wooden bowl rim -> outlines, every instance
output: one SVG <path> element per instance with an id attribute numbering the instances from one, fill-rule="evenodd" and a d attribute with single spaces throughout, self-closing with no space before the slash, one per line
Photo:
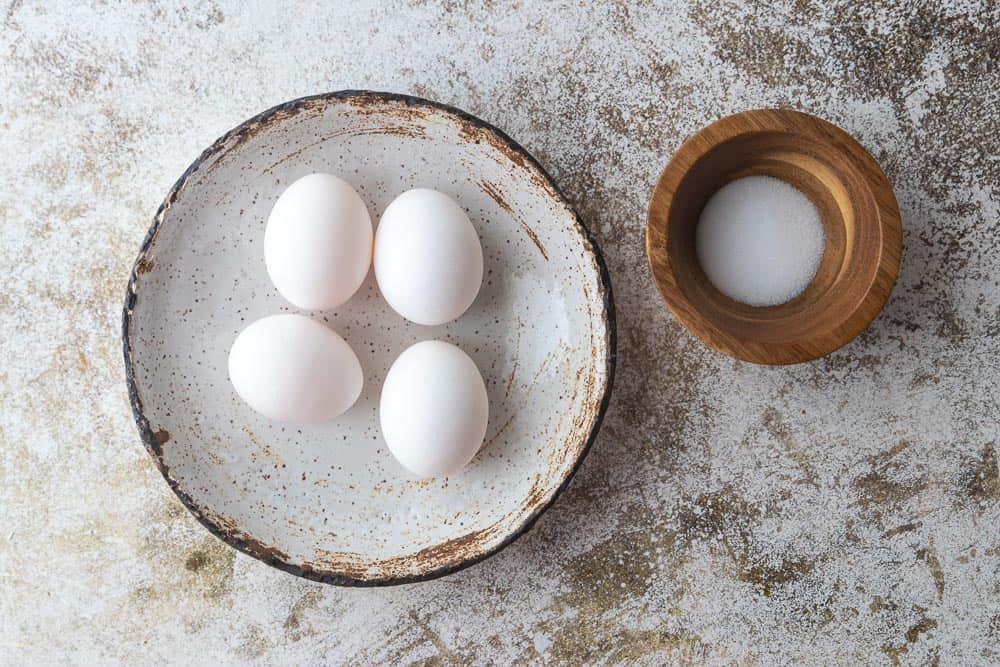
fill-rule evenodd
<path id="1" fill-rule="evenodd" d="M 902 225 L 897 201 L 888 179 L 872 155 L 851 135 L 832 123 L 810 114 L 788 109 L 762 108 L 742 111 L 719 119 L 705 126 L 689 137 L 672 156 L 658 178 L 649 201 L 645 237 L 647 260 L 655 282 L 669 309 L 685 328 L 714 350 L 748 362 L 767 365 L 782 365 L 806 362 L 825 356 L 845 345 L 866 329 L 882 310 L 898 277 L 902 246 Z M 879 261 L 873 280 L 863 297 L 842 323 L 831 332 L 822 332 L 800 340 L 781 342 L 740 341 L 738 336 L 719 331 L 686 296 L 678 284 L 667 252 L 668 224 L 673 196 L 691 167 L 714 148 L 744 136 L 770 132 L 801 136 L 839 152 L 865 174 L 869 193 L 876 199 L 876 217 L 858 220 L 861 225 L 880 225 Z M 662 253 L 665 261 L 654 263 L 654 256 Z M 795 131 L 788 129 L 790 124 L 799 129 Z"/>

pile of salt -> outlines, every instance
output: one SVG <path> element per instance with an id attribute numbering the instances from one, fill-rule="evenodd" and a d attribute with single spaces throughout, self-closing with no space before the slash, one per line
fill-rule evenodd
<path id="1" fill-rule="evenodd" d="M 801 293 L 815 276 L 824 252 L 824 234 L 818 210 L 802 192 L 784 181 L 768 176 L 750 176 L 733 181 L 721 188 L 709 199 L 700 216 L 696 232 L 696 251 L 701 266 L 710 281 L 724 294 L 735 300 L 754 306 L 769 306 L 784 303 Z"/>

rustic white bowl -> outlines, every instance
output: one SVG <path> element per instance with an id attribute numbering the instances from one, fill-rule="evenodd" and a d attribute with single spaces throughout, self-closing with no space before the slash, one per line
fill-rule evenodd
<path id="1" fill-rule="evenodd" d="M 347 585 L 395 584 L 442 576 L 489 556 L 526 531 L 568 482 L 595 437 L 609 397 L 615 358 L 614 315 L 609 278 L 597 247 L 538 162 L 500 131 L 458 110 L 407 96 L 346 90 L 297 100 L 270 109 L 235 128 L 206 150 L 178 180 L 159 209 L 130 276 L 123 317 L 123 339 L 128 388 L 140 435 L 171 488 L 204 526 L 232 546 L 284 570 L 319 581 Z M 320 426 L 286 426 L 257 415 L 236 396 L 227 377 L 227 352 L 243 327 L 266 315 L 295 310 L 273 289 L 262 260 L 266 216 L 282 189 L 298 178 L 313 171 L 333 172 L 351 182 L 368 204 L 374 221 L 397 194 L 420 185 L 447 192 L 467 211 L 481 237 L 485 261 L 484 286 L 469 312 L 451 324 L 429 328 L 409 323 L 392 311 L 380 296 L 370 274 L 360 291 L 339 310 L 309 314 L 341 333 L 357 353 L 365 371 L 365 388 L 359 401 L 344 416 Z M 485 444 L 470 466 L 449 478 L 414 480 L 389 454 L 378 427 L 377 406 L 382 381 L 392 361 L 410 344 L 424 339 L 448 339 L 469 353 L 484 374 L 490 398 L 490 420 Z"/>

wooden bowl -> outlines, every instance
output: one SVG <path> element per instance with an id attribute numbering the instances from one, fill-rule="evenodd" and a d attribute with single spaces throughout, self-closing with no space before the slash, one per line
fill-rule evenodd
<path id="1" fill-rule="evenodd" d="M 789 364 L 812 360 L 840 348 L 864 330 L 882 309 L 896 280 L 901 256 L 901 222 L 897 203 L 887 179 L 871 155 L 847 133 L 832 124 L 808 114 L 787 110 L 749 110 L 718 120 L 689 138 L 671 159 L 656 184 L 649 206 L 646 233 L 646 250 L 653 276 L 671 311 L 684 326 L 712 348 L 745 361 L 763 364 Z M 779 306 L 757 307 L 740 303 L 721 293 L 709 280 L 696 259 L 695 232 L 700 214 L 709 197 L 729 182 L 752 174 L 780 178 L 802 191 L 818 207 L 825 234 L 825 250 L 815 278 L 801 294 Z"/>

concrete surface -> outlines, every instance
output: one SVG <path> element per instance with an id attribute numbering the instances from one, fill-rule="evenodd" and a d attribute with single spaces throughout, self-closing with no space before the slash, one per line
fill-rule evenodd
<path id="1" fill-rule="evenodd" d="M 499 664 L 989 664 L 1000 660 L 1000 481 L 997 464 L 1000 383 L 1000 267 L 998 77 L 1000 7 L 990 0 L 883 4 L 818 1 L 737 4 L 698 0 L 660 4 L 448 2 L 348 3 L 322 10 L 265 3 L 88 3 L 5 0 L 0 11 L 0 623 L 0 662 L 7 664 Z M 381 590 L 336 589 L 293 578 L 230 549 L 203 530 L 172 496 L 139 443 L 126 400 L 119 341 L 120 311 L 128 270 L 160 198 L 201 149 L 244 118 L 285 99 L 347 86 L 408 92 L 457 105 L 505 129 L 545 164 L 599 238 L 610 266 L 619 312 L 619 374 L 603 433 L 570 489 L 525 538 L 481 565 L 436 582 Z M 895 187 L 905 223 L 904 264 L 887 310 L 861 338 L 826 359 L 792 368 L 758 368 L 709 352 L 670 318 L 652 284 L 643 253 L 644 205 L 658 172 L 684 137 L 720 115 L 775 104 L 817 113 L 852 132 L 879 160 Z"/>

